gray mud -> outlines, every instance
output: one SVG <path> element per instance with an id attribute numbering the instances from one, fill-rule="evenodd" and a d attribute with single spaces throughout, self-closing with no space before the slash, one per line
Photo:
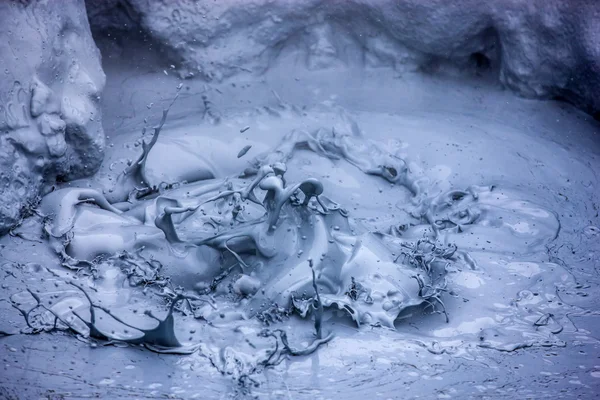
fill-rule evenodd
<path id="1" fill-rule="evenodd" d="M 589 397 L 599 388 L 598 333 L 599 304 L 598 124 L 569 106 L 518 99 L 482 79 L 473 83 L 411 75 L 397 76 L 390 70 L 305 71 L 288 59 L 261 78 L 242 75 L 220 84 L 179 81 L 165 71 L 105 60 L 108 79 L 104 102 L 108 150 L 103 166 L 94 177 L 56 187 L 24 223 L 2 239 L 1 350 L 5 371 L 0 381 L 4 395 L 83 397 L 93 393 L 103 397 L 211 398 L 257 396 L 263 398 L 399 397 L 492 397 L 496 398 Z"/>

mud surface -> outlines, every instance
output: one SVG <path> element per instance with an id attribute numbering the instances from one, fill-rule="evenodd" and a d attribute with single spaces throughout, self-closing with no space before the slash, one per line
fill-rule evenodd
<path id="1" fill-rule="evenodd" d="M 285 57 L 264 77 L 238 75 L 235 80 L 212 85 L 179 80 L 148 53 L 132 60 L 105 60 L 104 128 L 109 148 L 103 166 L 93 178 L 67 183 L 45 197 L 32 217 L 2 239 L 1 351 L 5 369 L 0 382 L 5 397 L 81 398 L 93 393 L 105 397 L 221 398 L 255 396 L 262 398 L 396 397 L 399 391 L 411 397 L 586 397 L 598 390 L 600 363 L 598 357 L 599 218 L 598 213 L 598 123 L 566 105 L 517 99 L 489 82 L 485 77 L 469 82 L 366 69 L 308 71 Z"/>

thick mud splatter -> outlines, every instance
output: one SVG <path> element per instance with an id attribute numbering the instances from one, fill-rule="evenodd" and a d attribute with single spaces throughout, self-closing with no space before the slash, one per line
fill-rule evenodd
<path id="1" fill-rule="evenodd" d="M 303 123 L 276 143 L 231 149 L 229 158 L 223 156 L 223 167 L 201 160 L 202 148 L 198 148 L 199 164 L 190 164 L 188 158 L 169 164 L 166 175 L 158 173 L 161 158 L 176 160 L 179 147 L 167 145 L 187 138 L 168 137 L 162 145 L 160 133 L 168 124 L 166 109 L 150 140 L 142 143 L 142 155 L 107 184 L 57 189 L 46 196 L 28 225 L 57 256 L 63 268 L 8 262 L 2 268 L 13 292 L 9 302 L 24 320 L 2 330 L 4 334 L 66 330 L 94 345 L 142 345 L 153 351 L 181 354 L 198 353 L 206 356 L 219 372 L 233 376 L 244 389 L 258 382 L 252 377 L 288 357 L 308 355 L 336 338 L 335 320 L 347 320 L 359 327 L 396 330 L 399 336 L 435 354 L 462 354 L 481 347 L 507 351 L 533 346 L 565 346 L 559 335 L 570 322 L 569 316 L 583 311 L 565 300 L 581 286 L 564 266 L 547 257 L 561 228 L 557 214 L 532 201 L 523 191 L 497 184 L 454 188 L 427 175 L 416 163 L 405 157 L 403 146 L 384 144 L 365 138 L 357 122 L 341 109 L 333 114 L 334 128 Z M 310 173 L 328 168 L 326 163 L 335 163 L 335 172 L 351 183 L 366 174 L 374 177 L 369 186 L 358 189 L 377 195 L 388 184 L 387 196 L 398 200 L 388 208 L 368 217 L 369 201 L 355 201 L 356 189 Z M 289 123 L 302 120 L 304 113 L 284 105 L 278 110 L 258 110 L 255 117 L 266 121 L 286 115 Z M 255 148 L 261 150 L 244 164 L 236 164 L 237 174 L 226 174 L 228 161 L 243 158 Z M 421 326 L 418 333 L 404 329 L 408 324 Z M 292 323 L 299 329 L 285 329 Z"/>

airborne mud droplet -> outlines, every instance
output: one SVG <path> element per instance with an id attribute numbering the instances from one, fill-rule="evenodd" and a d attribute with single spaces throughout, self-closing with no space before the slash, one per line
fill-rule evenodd
<path id="1" fill-rule="evenodd" d="M 247 145 L 240 150 L 237 155 L 237 158 L 240 158 L 244 156 L 250 150 L 252 146 L 251 145 Z"/>

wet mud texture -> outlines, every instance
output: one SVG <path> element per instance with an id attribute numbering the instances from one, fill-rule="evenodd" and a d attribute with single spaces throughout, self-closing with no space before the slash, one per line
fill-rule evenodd
<path id="1" fill-rule="evenodd" d="M 598 218 L 595 125 L 572 109 L 514 99 L 483 80 L 474 87 L 424 80 L 399 80 L 390 75 L 344 70 L 338 81 L 326 72 L 304 75 L 292 65 L 265 81 L 248 80 L 209 86 L 179 81 L 168 74 L 123 70 L 123 65 L 104 66 L 115 75 L 114 101 L 106 107 L 109 154 L 95 177 L 63 185 L 43 198 L 35 214 L 2 240 L 2 320 L 5 393 L 75 396 L 91 392 L 107 396 L 237 397 L 326 398 L 338 393 L 357 397 L 377 391 L 391 397 L 401 389 L 411 396 L 545 396 L 585 396 L 597 389 L 597 318 Z M 148 82 L 153 82 L 154 104 L 148 103 Z"/>

